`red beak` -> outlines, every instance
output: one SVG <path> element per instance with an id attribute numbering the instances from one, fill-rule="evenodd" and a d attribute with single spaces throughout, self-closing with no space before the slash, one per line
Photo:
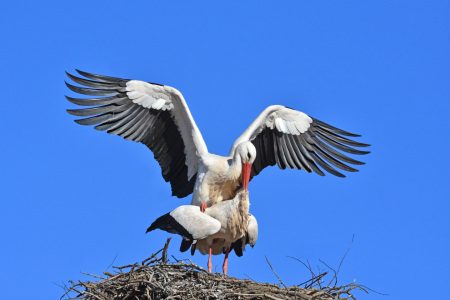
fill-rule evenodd
<path id="1" fill-rule="evenodd" d="M 248 191 L 248 186 L 250 178 L 251 170 L 251 168 L 252 164 L 248 163 L 244 163 L 243 166 L 243 172 L 242 170 L 243 178 L 243 188 L 246 190 L 244 191 Z"/>

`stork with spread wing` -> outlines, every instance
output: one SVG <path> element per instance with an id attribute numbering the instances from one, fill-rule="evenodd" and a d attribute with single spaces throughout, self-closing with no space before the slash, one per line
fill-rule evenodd
<path id="1" fill-rule="evenodd" d="M 121 136 L 127 140 L 143 143 L 152 151 L 161 168 L 163 178 L 171 184 L 172 194 L 180 198 L 193 194 L 191 204 L 201 206 L 202 210 L 224 200 L 234 199 L 239 188 L 247 188 L 250 180 L 268 166 L 278 165 L 280 169 L 293 168 L 316 173 L 324 177 L 324 171 L 339 177 L 346 177 L 335 168 L 355 173 L 356 169 L 346 164 L 359 165 L 365 164 L 342 153 L 343 152 L 360 155 L 370 153 L 352 147 L 368 147 L 368 144 L 357 142 L 345 137 L 358 137 L 359 135 L 342 130 L 311 117 L 299 111 L 280 105 L 268 106 L 233 144 L 227 158 L 209 153 L 199 130 L 181 93 L 173 87 L 147 82 L 92 74 L 76 70 L 84 78 L 80 78 L 67 73 L 68 77 L 85 88 L 66 83 L 69 89 L 80 94 L 94 96 L 94 98 L 79 98 L 65 97 L 72 103 L 90 108 L 74 109 L 67 110 L 70 114 L 87 118 L 75 120 L 80 125 L 95 125 L 95 129 Z"/>

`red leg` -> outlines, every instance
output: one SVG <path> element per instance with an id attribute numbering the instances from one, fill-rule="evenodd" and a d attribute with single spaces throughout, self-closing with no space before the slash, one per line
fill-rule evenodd
<path id="1" fill-rule="evenodd" d="M 207 204 L 206 203 L 202 203 L 200 208 L 201 212 L 204 212 L 207 207 Z"/>
<path id="2" fill-rule="evenodd" d="M 208 267 L 208 272 L 211 273 L 212 271 L 212 265 L 211 261 L 212 251 L 212 244 L 209 248 L 209 252 Z"/>
<path id="3" fill-rule="evenodd" d="M 223 267 L 223 272 L 226 276 L 228 268 L 227 266 L 228 260 L 229 248 L 226 249 L 226 250 L 224 262 Z"/>

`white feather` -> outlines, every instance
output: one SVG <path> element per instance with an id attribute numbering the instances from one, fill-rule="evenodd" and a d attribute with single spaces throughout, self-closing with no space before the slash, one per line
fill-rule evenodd
<path id="1" fill-rule="evenodd" d="M 302 133 L 306 132 L 309 128 L 312 121 L 312 120 L 309 116 L 305 115 L 307 118 L 297 121 L 294 122 L 295 125 L 300 133 Z"/>
<path id="2" fill-rule="evenodd" d="M 297 129 L 294 123 L 295 122 L 287 121 L 286 122 L 287 126 L 289 130 L 289 133 L 295 135 L 301 134 L 300 133 Z"/>
<path id="3" fill-rule="evenodd" d="M 143 97 L 139 98 L 140 101 L 137 103 L 139 104 L 146 108 L 150 107 L 155 100 L 154 98 L 148 95 L 144 94 Z"/>
<path id="4" fill-rule="evenodd" d="M 165 102 L 165 100 L 163 99 L 160 99 L 156 100 L 156 101 L 152 103 L 152 108 L 159 110 L 160 109 L 164 106 Z"/>
<path id="5" fill-rule="evenodd" d="M 214 234 L 218 232 L 221 228 L 221 222 L 211 217 L 206 214 L 201 212 L 199 206 L 188 205 L 184 205 L 178 207 L 169 213 L 183 228 L 184 228 L 192 235 L 194 239 L 202 239 Z"/>
<path id="6" fill-rule="evenodd" d="M 297 135 L 308 130 L 313 120 L 307 115 L 299 111 L 293 110 L 280 105 L 274 105 L 266 108 L 251 124 L 237 140 L 233 143 L 228 156 L 233 156 L 236 149 L 239 144 L 245 141 L 251 141 L 265 128 L 269 128 L 273 130 L 275 128 L 282 133 L 293 134 Z"/>
<path id="7" fill-rule="evenodd" d="M 276 129 L 280 132 L 284 132 L 283 127 L 283 120 L 279 118 L 276 118 L 275 121 Z"/>
<path id="8" fill-rule="evenodd" d="M 135 91 L 130 91 L 132 92 L 127 92 L 127 97 L 132 100 L 139 98 L 142 96 L 142 93 Z"/>
<path id="9" fill-rule="evenodd" d="M 289 133 L 289 130 L 286 123 L 286 120 L 280 118 L 276 118 L 275 121 L 278 130 L 283 133 Z"/>

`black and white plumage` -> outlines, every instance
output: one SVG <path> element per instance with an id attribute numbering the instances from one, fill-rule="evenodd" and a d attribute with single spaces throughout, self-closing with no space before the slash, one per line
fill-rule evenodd
<path id="1" fill-rule="evenodd" d="M 334 127 L 296 110 L 279 105 L 270 106 L 263 111 L 234 143 L 227 158 L 210 154 L 181 93 L 172 87 L 153 83 L 92 74 L 76 70 L 86 79 L 67 74 L 73 81 L 86 87 L 76 86 L 66 83 L 71 90 L 79 94 L 95 96 L 93 98 L 83 99 L 68 97 L 69 102 L 89 108 L 67 110 L 70 114 L 87 118 L 75 120 L 80 125 L 96 125 L 95 129 L 124 137 L 125 139 L 143 143 L 152 151 L 161 168 L 164 179 L 171 183 L 172 194 L 181 198 L 193 193 L 192 204 L 197 205 L 207 204 L 209 206 L 224 200 L 233 199 L 239 189 L 268 166 L 278 165 L 280 169 L 293 168 L 326 175 L 321 169 L 336 176 L 346 177 L 333 167 L 350 172 L 358 171 L 346 164 L 360 165 L 364 163 L 349 157 L 341 152 L 360 155 L 370 153 L 352 148 L 370 146 L 345 138 L 360 136 Z M 247 179 L 243 174 L 250 168 L 251 173 Z"/>
<path id="2" fill-rule="evenodd" d="M 337 177 L 346 177 L 341 173 L 328 164 L 330 164 L 342 170 L 353 172 L 359 171 L 343 163 L 344 162 L 356 165 L 363 165 L 364 163 L 351 158 L 336 150 L 337 149 L 348 153 L 360 155 L 371 153 L 367 151 L 363 151 L 352 148 L 346 145 L 358 147 L 366 147 L 371 145 L 353 141 L 342 136 L 360 137 L 361 136 L 337 128 L 290 108 L 278 105 L 267 107 L 234 143 L 230 151 L 231 154 L 242 141 L 251 141 L 257 149 L 257 155 L 252 167 L 251 178 L 257 175 L 267 166 L 278 165 L 280 169 L 302 169 L 309 173 L 312 171 L 322 176 L 326 175 L 318 166 Z"/>
<path id="3" fill-rule="evenodd" d="M 249 244 L 253 247 L 256 242 L 258 234 L 258 226 L 255 217 L 249 213 L 249 204 L 248 191 L 244 190 L 239 190 L 234 199 L 223 201 L 207 208 L 202 212 L 197 205 L 183 205 L 164 215 L 155 220 L 147 230 L 148 232 L 158 229 L 182 236 L 183 240 L 180 250 L 182 252 L 187 251 L 190 246 L 192 255 L 197 250 L 203 254 L 209 254 L 208 265 L 208 269 L 211 273 L 212 266 L 211 261 L 211 255 L 225 254 L 224 269 L 225 275 L 227 271 L 227 261 L 229 253 L 233 248 L 238 256 L 242 256 L 242 253 L 245 249 L 245 244 Z"/>
<path id="4" fill-rule="evenodd" d="M 149 232 L 158 229 L 164 230 L 164 231 L 182 236 L 184 240 L 193 242 L 198 240 L 203 239 L 216 233 L 221 229 L 221 222 L 207 214 L 201 212 L 198 206 L 190 205 L 182 205 L 155 220 L 147 230 Z M 209 208 L 207 208 L 208 212 Z"/>

